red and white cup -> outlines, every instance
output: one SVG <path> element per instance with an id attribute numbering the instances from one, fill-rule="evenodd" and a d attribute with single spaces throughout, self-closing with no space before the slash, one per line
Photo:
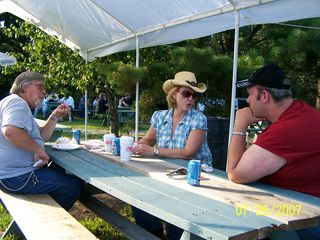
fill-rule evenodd
<path id="1" fill-rule="evenodd" d="M 120 138 L 120 159 L 123 161 L 129 161 L 131 160 L 132 152 L 133 145 L 134 141 L 133 137 L 127 136 L 123 136 L 121 137 Z"/>
<path id="2" fill-rule="evenodd" d="M 116 138 L 115 134 L 111 133 L 112 134 L 106 134 L 103 136 L 105 147 L 105 151 L 109 153 L 112 153 L 112 142 L 114 138 Z"/>

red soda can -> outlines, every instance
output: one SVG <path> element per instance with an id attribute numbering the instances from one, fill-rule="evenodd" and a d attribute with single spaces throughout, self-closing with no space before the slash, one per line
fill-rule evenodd
<path id="1" fill-rule="evenodd" d="M 188 164 L 187 182 L 188 183 L 191 185 L 195 186 L 199 186 L 200 185 L 201 167 L 201 161 L 199 160 L 190 160 Z"/>

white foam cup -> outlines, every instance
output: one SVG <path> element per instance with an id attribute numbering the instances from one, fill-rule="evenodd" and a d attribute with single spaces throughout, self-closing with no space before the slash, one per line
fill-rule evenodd
<path id="1" fill-rule="evenodd" d="M 120 138 L 120 159 L 123 161 L 129 161 L 131 160 L 132 150 L 133 145 L 134 141 L 133 137 L 127 136 L 123 136 L 121 137 Z"/>
<path id="2" fill-rule="evenodd" d="M 106 152 L 112 153 L 112 142 L 114 138 L 116 138 L 115 134 L 111 133 L 112 134 L 106 134 L 103 136 L 105 147 Z"/>

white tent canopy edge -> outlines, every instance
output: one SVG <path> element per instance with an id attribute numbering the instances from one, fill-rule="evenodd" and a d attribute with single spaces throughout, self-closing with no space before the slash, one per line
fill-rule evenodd
<path id="1" fill-rule="evenodd" d="M 47 33 L 58 37 L 60 41 L 74 50 L 78 50 L 83 58 L 92 61 L 96 57 L 100 57 L 123 51 L 136 49 L 136 37 L 139 37 L 139 47 L 142 48 L 172 43 L 188 39 L 197 38 L 235 28 L 235 11 L 240 10 L 240 27 L 254 24 L 273 23 L 319 16 L 320 2 L 316 0 L 235 0 L 231 1 L 223 0 L 173 0 L 169 3 L 165 0 L 142 0 L 138 1 L 126 0 L 121 1 L 115 0 L 104 1 L 100 0 L 72 0 L 68 1 L 58 0 L 54 1 L 48 0 L 0 0 L 0 13 L 9 12 L 23 19 L 31 22 Z"/>

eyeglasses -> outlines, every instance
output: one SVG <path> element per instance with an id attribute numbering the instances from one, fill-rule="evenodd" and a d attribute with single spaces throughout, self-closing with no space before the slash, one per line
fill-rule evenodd
<path id="1" fill-rule="evenodd" d="M 166 174 L 168 177 L 171 177 L 183 175 L 187 175 L 187 169 L 183 167 L 181 167 L 179 168 L 174 170 Z"/>
<path id="2" fill-rule="evenodd" d="M 45 85 L 42 83 L 36 83 L 32 82 L 31 85 L 33 85 L 37 86 L 37 88 L 41 91 L 43 91 L 45 89 Z"/>
<path id="3" fill-rule="evenodd" d="M 195 99 L 199 96 L 198 95 L 197 93 L 193 93 L 189 91 L 185 90 L 181 91 L 183 92 L 177 91 L 185 98 L 189 98 L 191 95 L 193 99 Z"/>

